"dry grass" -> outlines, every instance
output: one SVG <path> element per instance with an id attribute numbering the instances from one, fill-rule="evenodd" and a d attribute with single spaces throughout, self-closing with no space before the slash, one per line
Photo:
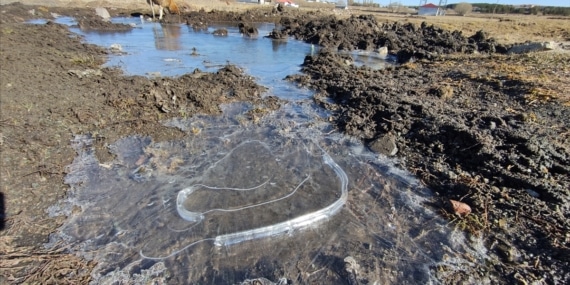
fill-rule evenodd
<path id="1" fill-rule="evenodd" d="M 364 7 L 351 7 L 352 14 L 373 14 L 380 21 L 401 21 L 410 22 L 418 25 L 425 22 L 447 30 L 457 30 L 462 31 L 464 35 L 469 36 L 482 29 L 500 42 L 507 44 L 528 41 L 570 41 L 570 18 L 566 19 L 550 19 L 546 16 L 522 15 L 503 15 L 481 14 L 471 14 L 466 16 L 450 15 L 437 17 L 429 16 L 420 16 L 408 14 L 401 14 L 389 13 L 385 9 Z"/>
<path id="2" fill-rule="evenodd" d="M 528 104 L 544 103 L 550 101 L 557 101 L 566 106 L 570 106 L 570 82 L 568 79 L 570 76 L 570 52 L 540 52 L 517 55 L 494 55 L 490 57 L 483 55 L 452 55 L 448 56 L 446 61 L 431 63 L 439 68 L 447 70 L 461 71 L 465 73 L 470 80 L 483 81 L 498 84 L 505 80 L 520 82 L 521 86 L 526 86 L 527 90 L 522 95 Z"/>
<path id="3" fill-rule="evenodd" d="M 72 64 L 82 66 L 82 67 L 97 68 L 102 64 L 104 63 L 99 60 L 97 60 L 94 56 L 90 55 L 92 56 L 77 56 L 70 59 L 72 63 Z"/>

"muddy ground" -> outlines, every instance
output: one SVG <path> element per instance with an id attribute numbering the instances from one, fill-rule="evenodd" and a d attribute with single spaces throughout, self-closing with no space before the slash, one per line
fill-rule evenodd
<path id="1" fill-rule="evenodd" d="M 570 56 L 567 50 L 517 55 L 504 54 L 510 46 L 489 38 L 484 31 L 470 36 L 425 24 L 381 23 L 371 16 L 334 18 L 329 12 L 266 8 L 239 12 L 187 11 L 180 17 L 170 14 L 164 21 L 186 23 L 198 29 L 209 22 L 222 21 L 247 24 L 256 21 L 273 21 L 280 24 L 271 36 L 281 38 L 290 36 L 326 47 L 320 54 L 304 59 L 302 74 L 292 75 L 288 80 L 318 91 L 314 100 L 334 113 L 332 119 L 340 130 L 361 139 L 381 155 L 393 156 L 402 167 L 417 175 L 437 196 L 429 206 L 439 210 L 453 225 L 474 236 L 483 237 L 492 259 L 472 270 L 447 276 L 445 284 L 470 283 L 485 280 L 498 284 L 570 284 L 570 163 L 570 127 Z M 75 134 L 91 133 L 96 139 L 96 154 L 102 163 L 113 160 L 105 146 L 121 137 L 136 134 L 149 135 L 157 142 L 185 136 L 177 129 L 164 127 L 159 121 L 172 117 L 192 116 L 197 113 L 219 113 L 219 103 L 234 101 L 250 101 L 257 107 L 252 119 L 279 106 L 279 99 L 272 97 L 261 98 L 264 88 L 237 67 L 229 65 L 212 74 L 197 70 L 178 78 L 152 78 L 123 75 L 119 69 L 100 68 L 110 51 L 84 42 L 65 26 L 49 22 L 44 25 L 30 25 L 23 22 L 36 18 L 50 19 L 54 13 L 76 17 L 84 29 L 122 29 L 126 27 L 106 24 L 94 17 L 93 9 L 30 6 L 12 4 L 0 6 L 1 110 L 0 128 L 2 217 L 0 241 L 0 283 L 84 284 L 89 282 L 91 264 L 65 252 L 64 246 L 54 251 L 45 251 L 42 246 L 62 220 L 46 217 L 46 208 L 65 196 L 68 187 L 62 183 L 66 168 L 76 155 L 69 143 Z M 349 58 L 332 51 L 360 49 L 375 50 L 385 45 L 404 64 L 379 71 L 354 66 Z M 458 217 L 449 203 L 450 199 L 466 203 L 473 211 L 466 217 Z M 128 16 L 149 15 L 147 10 L 112 9 L 110 14 Z"/>

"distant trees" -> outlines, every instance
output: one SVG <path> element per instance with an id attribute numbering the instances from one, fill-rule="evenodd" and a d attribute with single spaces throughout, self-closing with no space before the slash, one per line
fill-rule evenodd
<path id="1" fill-rule="evenodd" d="M 397 13 L 402 11 L 404 7 L 400 2 L 395 1 L 393 2 L 391 1 L 388 6 L 389 10 L 393 13 Z"/>
<path id="2" fill-rule="evenodd" d="M 512 5 L 491 4 L 487 3 L 475 3 L 471 6 L 478 8 L 478 12 L 482 13 L 505 14 L 534 14 L 551 15 L 566 16 L 570 16 L 570 7 L 563 7 L 541 6 L 523 7 L 519 7 Z M 459 4 L 450 4 L 445 7 L 447 8 L 454 9 Z"/>
<path id="3" fill-rule="evenodd" d="M 463 16 L 467 14 L 472 12 L 473 8 L 474 7 L 470 4 L 465 2 L 462 2 L 455 5 L 454 11 L 458 13 L 459 15 Z"/>
<path id="4" fill-rule="evenodd" d="M 553 15 L 566 16 L 570 16 L 570 7 L 543 7 L 542 12 L 545 15 Z"/>

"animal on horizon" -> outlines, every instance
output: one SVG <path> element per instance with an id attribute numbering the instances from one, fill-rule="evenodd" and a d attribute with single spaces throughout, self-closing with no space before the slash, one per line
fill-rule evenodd
<path id="1" fill-rule="evenodd" d="M 162 20 L 164 13 L 164 8 L 166 7 L 169 11 L 171 13 L 175 13 L 179 15 L 180 17 L 180 10 L 174 0 L 146 0 L 147 2 L 151 7 L 153 15 L 153 21 L 155 18 L 155 8 L 154 10 L 155 5 L 159 6 L 159 20 Z"/>

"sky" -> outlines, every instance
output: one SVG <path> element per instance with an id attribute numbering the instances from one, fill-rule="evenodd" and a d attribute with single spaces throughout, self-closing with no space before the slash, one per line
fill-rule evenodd
<path id="1" fill-rule="evenodd" d="M 498 3 L 504 5 L 512 5 L 533 4 L 543 6 L 551 6 L 570 7 L 570 0 L 498 0 Z M 487 3 L 496 4 L 497 0 L 447 0 L 447 4 L 454 4 L 462 2 L 475 3 Z M 399 2 L 406 6 L 418 6 L 421 0 L 391 0 L 394 2 Z M 387 6 L 390 2 L 390 0 L 375 0 L 374 3 L 379 3 L 383 6 Z M 428 0 L 427 3 L 439 4 L 439 0 Z M 358 0 L 355 1 L 358 2 Z"/>

